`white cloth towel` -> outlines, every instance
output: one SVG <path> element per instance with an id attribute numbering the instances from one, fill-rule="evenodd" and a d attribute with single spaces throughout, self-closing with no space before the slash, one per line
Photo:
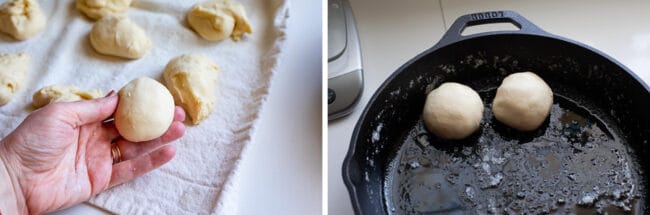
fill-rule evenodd
<path id="1" fill-rule="evenodd" d="M 25 52 L 32 56 L 28 79 L 22 88 L 8 104 L 0 107 L 0 135 L 5 136 L 15 128 L 31 111 L 31 95 L 41 87 L 54 84 L 74 85 L 84 89 L 118 90 L 125 84 L 136 77 L 147 76 L 160 81 L 163 70 L 170 59 L 184 53 L 203 53 L 209 55 L 221 68 L 217 93 L 217 101 L 214 111 L 207 119 L 197 126 L 188 125 L 185 136 L 173 143 L 177 149 L 176 157 L 161 168 L 135 180 L 109 190 L 92 199 L 91 203 L 118 214 L 235 214 L 234 202 L 237 198 L 234 185 L 237 167 L 243 151 L 250 141 L 258 113 L 267 95 L 271 77 L 275 70 L 285 35 L 285 27 L 288 16 L 288 3 L 284 0 L 232 0 L 241 2 L 245 6 L 254 34 L 246 35 L 241 41 L 235 42 L 229 39 L 218 42 L 207 41 L 198 36 L 189 26 L 185 17 L 191 6 L 200 1 L 134 0 L 127 13 L 130 19 L 145 30 L 153 43 L 152 49 L 141 59 L 129 60 L 99 54 L 91 47 L 88 37 L 93 22 L 77 11 L 73 0 L 52 1 L 39 1 L 48 21 L 45 32 L 25 41 L 17 41 L 6 35 L 0 35 L 0 52 L 5 53 Z"/>

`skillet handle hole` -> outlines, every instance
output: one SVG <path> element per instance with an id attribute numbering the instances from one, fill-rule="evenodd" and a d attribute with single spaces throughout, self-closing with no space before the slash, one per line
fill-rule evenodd
<path id="1" fill-rule="evenodd" d="M 521 28 L 521 26 L 514 23 L 507 21 L 503 21 L 505 22 L 491 23 L 468 23 L 467 27 L 466 27 L 461 31 L 461 35 L 464 36 L 487 32 L 502 31 L 519 31 Z"/>

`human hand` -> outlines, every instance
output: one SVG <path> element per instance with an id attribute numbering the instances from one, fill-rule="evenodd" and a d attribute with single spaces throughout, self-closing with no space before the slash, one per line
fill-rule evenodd
<path id="1" fill-rule="evenodd" d="M 119 138 L 119 134 L 113 123 L 101 123 L 114 113 L 118 102 L 118 96 L 114 94 L 104 98 L 86 101 L 59 103 L 53 103 L 31 113 L 16 129 L 0 142 L 0 158 L 5 164 L 15 190 L 20 213 L 38 214 L 70 206 L 86 200 L 109 188 L 133 179 L 159 167 L 172 159 L 175 153 L 174 145 L 167 144 L 183 135 L 185 128 L 183 124 L 185 114 L 180 107 L 176 107 L 172 124 L 164 135 L 151 141 L 134 143 Z M 111 149 L 111 142 L 116 142 L 122 154 L 122 162 L 113 164 Z"/>

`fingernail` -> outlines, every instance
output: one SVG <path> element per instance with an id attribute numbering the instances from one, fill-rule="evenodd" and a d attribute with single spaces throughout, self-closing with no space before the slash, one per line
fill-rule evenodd
<path id="1" fill-rule="evenodd" d="M 109 93 L 104 97 L 109 97 L 114 95 L 116 93 L 114 92 L 116 91 L 113 90 L 109 91 Z"/>

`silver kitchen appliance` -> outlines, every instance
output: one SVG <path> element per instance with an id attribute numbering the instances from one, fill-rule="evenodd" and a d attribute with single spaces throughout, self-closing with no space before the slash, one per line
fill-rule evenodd
<path id="1" fill-rule="evenodd" d="M 363 72 L 360 43 L 353 14 L 348 0 L 328 0 L 328 94 L 327 98 L 328 106 L 328 119 L 331 120 L 350 114 L 360 99 L 363 89 Z"/>

